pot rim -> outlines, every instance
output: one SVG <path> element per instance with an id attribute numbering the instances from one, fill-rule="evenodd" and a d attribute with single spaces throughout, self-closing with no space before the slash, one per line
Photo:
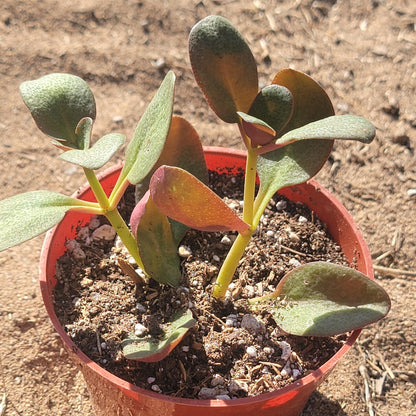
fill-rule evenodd
<path id="1" fill-rule="evenodd" d="M 210 400 L 204 400 L 185 398 L 178 398 L 157 393 L 137 386 L 113 374 L 100 366 L 80 350 L 71 339 L 57 318 L 50 296 L 50 290 L 47 280 L 46 265 L 48 261 L 48 252 L 58 225 L 46 233 L 41 252 L 39 268 L 40 272 L 40 283 L 43 300 L 50 319 L 54 327 L 69 350 L 76 354 L 82 363 L 92 370 L 120 388 L 140 395 L 144 395 L 155 399 L 177 404 L 200 407 L 216 407 L 243 406 L 250 403 L 262 402 L 295 392 L 299 387 L 309 384 L 317 384 L 317 380 L 332 369 L 337 361 L 349 350 L 359 336 L 361 329 L 352 331 L 345 343 L 332 357 L 316 370 L 284 387 L 274 391 L 244 398 L 221 400 L 216 399 Z M 371 257 L 368 248 L 360 231 L 346 208 L 328 191 L 312 179 L 306 182 L 327 198 L 329 198 L 333 204 L 355 227 L 356 238 L 363 250 L 361 254 L 364 259 L 367 268 L 366 273 L 370 279 L 374 279 Z M 204 152 L 213 155 L 232 155 L 238 158 L 245 158 L 246 152 L 242 150 L 222 147 L 204 146 Z M 97 175 L 99 180 L 120 169 L 123 164 L 119 163 Z M 88 189 L 90 185 L 86 184 L 72 195 L 77 198 Z"/>

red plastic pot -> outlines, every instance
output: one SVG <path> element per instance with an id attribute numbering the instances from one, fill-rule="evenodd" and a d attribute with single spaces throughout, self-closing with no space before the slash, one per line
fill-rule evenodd
<path id="1" fill-rule="evenodd" d="M 40 260 L 40 282 L 43 299 L 52 323 L 62 339 L 66 348 L 85 378 L 97 416 L 157 416 L 225 416 L 229 415 L 250 416 L 298 416 L 304 407 L 310 395 L 328 376 L 340 358 L 346 353 L 357 338 L 361 331 L 354 331 L 340 350 L 319 369 L 282 389 L 254 397 L 232 400 L 203 400 L 183 399 L 166 396 L 142 389 L 113 375 L 88 358 L 71 340 L 58 320 L 54 310 L 52 292 L 56 283 L 55 274 L 55 261 L 65 252 L 64 244 L 66 240 L 74 237 L 77 225 L 86 223 L 91 216 L 70 212 L 65 216 L 64 220 L 48 233 L 45 239 Z M 293 201 L 299 201 L 308 205 L 327 226 L 333 238 L 338 242 L 349 261 L 355 263 L 360 271 L 373 279 L 373 272 L 370 253 L 360 232 L 348 212 L 331 194 L 313 180 L 304 184 L 287 188 L 280 192 Z M 206 160 L 209 168 L 219 170 L 226 167 L 236 171 L 245 168 L 245 152 L 237 150 L 211 147 L 205 149 Z M 115 166 L 99 177 L 106 192 L 110 193 L 114 186 L 120 170 L 120 166 Z M 79 198 L 93 201 L 94 197 L 89 186 L 85 186 L 74 195 Z"/>

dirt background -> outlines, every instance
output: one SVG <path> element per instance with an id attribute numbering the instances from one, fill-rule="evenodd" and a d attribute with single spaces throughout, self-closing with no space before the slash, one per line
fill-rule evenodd
<path id="1" fill-rule="evenodd" d="M 95 127 L 95 138 L 114 130 L 131 137 L 136 123 L 168 69 L 173 69 L 178 76 L 175 112 L 186 117 L 199 131 L 204 143 L 241 147 L 235 127 L 222 125 L 207 107 L 192 77 L 187 54 L 187 37 L 190 29 L 199 19 L 211 14 L 220 14 L 228 18 L 246 38 L 258 60 L 261 83 L 269 83 L 277 71 L 288 66 L 309 73 L 322 84 L 331 98 L 338 114 L 346 112 L 362 115 L 373 121 L 377 128 L 377 138 L 371 145 L 337 144 L 330 160 L 318 177 L 351 211 L 367 240 L 376 265 L 393 268 L 397 271 L 377 273 L 377 278 L 390 294 L 394 305 L 387 319 L 363 331 L 359 341 L 330 377 L 312 397 L 304 411 L 303 415 L 342 416 L 382 415 L 387 416 L 416 416 L 416 278 L 414 274 L 416 259 L 415 236 L 416 171 L 414 152 L 416 133 L 416 111 L 414 104 L 416 85 L 416 3 L 412 0 L 339 0 L 255 1 L 177 0 L 173 1 L 93 0 L 56 1 L 52 0 L 2 0 L 0 9 L 0 198 L 10 196 L 23 190 L 48 189 L 70 194 L 85 180 L 77 169 L 56 159 L 58 152 L 36 128 L 20 98 L 18 88 L 21 82 L 52 72 L 71 72 L 86 79 L 96 95 L 98 115 Z M 37 281 L 41 236 L 0 255 L 0 401 L 5 394 L 7 407 L 0 414 L 10 416 L 79 415 L 92 416 L 88 393 L 82 378 L 70 362 L 44 311 Z"/>

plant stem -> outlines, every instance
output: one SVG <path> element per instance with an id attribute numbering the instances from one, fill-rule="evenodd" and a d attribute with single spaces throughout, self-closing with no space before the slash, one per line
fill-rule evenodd
<path id="1" fill-rule="evenodd" d="M 254 230 L 250 230 L 246 235 L 239 234 L 233 244 L 221 268 L 214 287 L 213 292 L 213 296 L 216 298 L 224 298 L 225 294 L 240 260 L 242 257 L 249 241 L 252 235 Z"/>
<path id="2" fill-rule="evenodd" d="M 106 218 L 108 219 L 129 252 L 135 260 L 138 266 L 145 272 L 144 266 L 141 259 L 138 249 L 137 243 L 134 237 L 127 226 L 125 222 L 121 216 L 117 208 L 112 210 L 105 213 Z"/>
<path id="3" fill-rule="evenodd" d="M 245 174 L 244 193 L 243 220 L 248 224 L 252 226 L 254 210 L 253 205 L 254 207 L 255 190 L 256 172 L 257 156 L 251 147 L 247 148 L 246 170 Z"/>
<path id="4" fill-rule="evenodd" d="M 113 200 L 111 206 L 109 200 L 93 170 L 84 168 L 84 172 L 96 198 L 103 211 L 103 215 L 108 219 L 130 254 L 131 254 L 140 268 L 145 271 L 138 249 L 136 241 L 125 222 L 121 216 L 117 208 L 118 200 Z"/>

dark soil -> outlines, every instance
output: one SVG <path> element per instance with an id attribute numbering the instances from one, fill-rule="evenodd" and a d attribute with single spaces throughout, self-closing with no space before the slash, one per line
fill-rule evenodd
<path id="1" fill-rule="evenodd" d="M 337 143 L 329 161 L 316 179 L 334 193 L 350 211 L 366 238 L 376 266 L 376 277 L 391 295 L 393 308 L 387 318 L 365 329 L 356 344 L 309 401 L 302 416 L 368 416 L 371 410 L 376 416 L 416 416 L 416 310 L 415 306 L 416 234 L 415 206 L 416 168 L 414 152 L 416 135 L 415 97 L 416 93 L 416 3 L 411 0 L 265 0 L 261 1 L 167 0 L 162 2 L 129 0 L 31 0 L 2 0 L 0 6 L 0 199 L 26 190 L 47 189 L 70 195 L 85 181 L 81 171 L 57 159 L 58 152 L 34 124 L 19 95 L 19 83 L 52 72 L 70 72 L 85 78 L 96 95 L 98 110 L 93 139 L 116 131 L 131 137 L 138 119 L 160 83 L 167 68 L 174 70 L 178 77 L 175 112 L 190 120 L 206 145 L 242 147 L 235 126 L 224 126 L 208 108 L 191 74 L 187 52 L 187 37 L 190 29 L 199 19 L 211 14 L 220 14 L 230 19 L 248 41 L 256 56 L 262 83 L 268 83 L 280 69 L 290 66 L 311 75 L 322 84 L 333 102 L 337 115 L 347 112 L 364 116 L 377 126 L 377 139 L 370 145 Z M 81 375 L 69 360 L 46 315 L 38 286 L 38 268 L 42 236 L 0 255 L 0 404 L 5 394 L 6 416 L 93 415 L 88 393 Z M 122 151 L 114 160 L 121 160 Z"/>
<path id="2" fill-rule="evenodd" d="M 318 368 L 342 346 L 346 337 L 320 338 L 285 336 L 277 327 L 269 310 L 252 311 L 247 300 L 272 293 L 282 277 L 296 266 L 313 261 L 327 261 L 348 266 L 338 245 L 332 241 L 324 226 L 307 207 L 276 196 L 270 203 L 261 221 L 261 226 L 253 237 L 239 266 L 225 301 L 218 301 L 210 295 L 220 267 L 235 237 L 233 233 L 209 233 L 190 230 L 180 244 L 186 251 L 182 263 L 182 286 L 173 288 L 159 284 L 153 280 L 136 285 L 119 268 L 120 261 L 130 264 L 127 253 L 111 240 L 94 238 L 96 231 L 108 227 L 96 221 L 80 229 L 78 238 L 67 242 L 68 252 L 58 261 L 57 272 L 58 284 L 55 289 L 55 308 L 61 322 L 76 345 L 93 360 L 116 375 L 138 386 L 169 395 L 191 398 L 234 398 L 252 396 L 282 387 Z M 135 334 L 136 324 L 143 325 L 148 336 L 159 337 L 174 314 L 182 313 L 187 310 L 191 311 L 196 324 L 167 358 L 157 363 L 145 363 L 125 359 L 122 352 L 123 339 Z M 241 214 L 240 202 L 242 198 L 243 178 L 211 173 L 214 190 Z M 122 205 L 127 212 L 126 219 L 134 206 L 127 207 L 125 202 L 133 199 L 128 194 Z M 73 245 L 80 248 L 85 255 L 82 259 Z M 137 265 L 132 265 L 131 270 L 137 269 Z"/>

